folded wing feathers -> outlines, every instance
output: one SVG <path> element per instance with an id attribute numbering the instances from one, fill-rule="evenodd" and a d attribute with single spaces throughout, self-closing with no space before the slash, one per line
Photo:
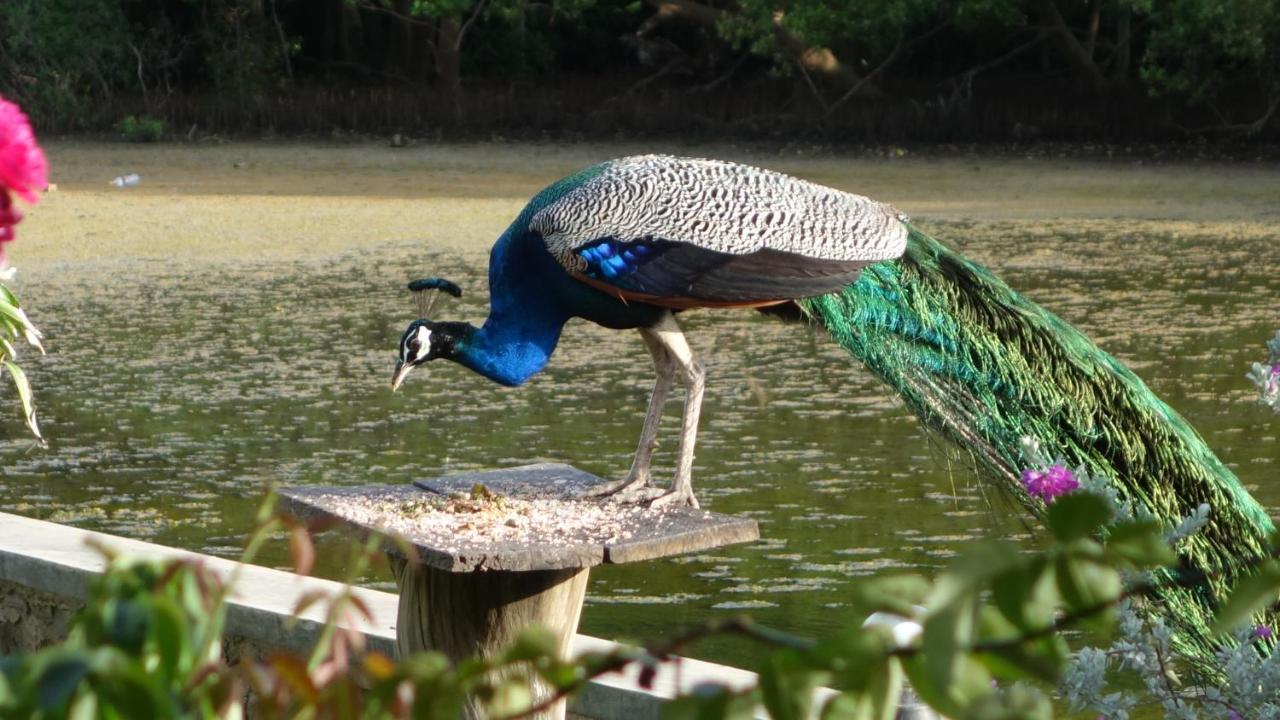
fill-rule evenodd
<path id="1" fill-rule="evenodd" d="M 603 169 L 534 214 L 529 227 L 541 235 L 552 254 L 572 270 L 580 264 L 574 252 L 597 238 L 612 237 L 624 242 L 652 235 L 726 254 L 745 255 L 768 249 L 821 260 L 872 262 L 900 257 L 906 246 L 907 228 L 892 207 L 863 197 L 750 166 L 720 161 L 650 155 L 625 158 L 605 163 Z"/>

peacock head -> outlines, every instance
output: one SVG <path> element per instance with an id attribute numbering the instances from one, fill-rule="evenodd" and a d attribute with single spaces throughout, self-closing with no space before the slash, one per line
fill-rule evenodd
<path id="1" fill-rule="evenodd" d="M 472 328 L 465 323 L 449 322 L 435 322 L 424 319 L 412 321 L 402 336 L 399 347 L 399 357 L 391 384 L 393 392 L 399 387 L 412 369 L 429 361 L 441 358 L 453 359 L 457 353 L 458 343 Z"/>
<path id="2" fill-rule="evenodd" d="M 413 321 L 402 336 L 399 347 L 399 357 L 392 381 L 392 391 L 396 390 L 414 367 L 438 358 L 451 358 L 455 356 L 457 342 L 470 327 L 460 323 L 433 322 L 425 318 L 432 312 L 439 297 L 446 295 L 456 298 L 461 296 L 461 289 L 454 283 L 439 277 L 431 277 L 409 282 L 408 287 L 417 301 L 420 319 Z"/>

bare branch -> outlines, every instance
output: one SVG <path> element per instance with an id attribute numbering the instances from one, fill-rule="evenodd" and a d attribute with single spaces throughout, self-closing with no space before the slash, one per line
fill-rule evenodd
<path id="1" fill-rule="evenodd" d="M 702 85 L 689 89 L 688 93 L 706 93 L 714 90 L 730 81 L 747 61 L 751 56 L 747 53 L 741 53 L 737 60 L 734 62 L 730 68 L 718 77 Z"/>
<path id="2" fill-rule="evenodd" d="M 281 23 L 276 10 L 276 0 L 269 0 L 270 4 L 270 14 L 277 33 L 281 48 L 286 74 L 291 82 L 293 79 L 293 73 L 291 63 L 289 46 Z"/>
<path id="3" fill-rule="evenodd" d="M 150 110 L 151 106 L 147 86 L 144 75 L 143 58 L 142 54 L 136 45 L 130 41 L 127 45 L 136 57 L 136 72 L 143 95 L 144 105 Z"/>
<path id="4" fill-rule="evenodd" d="M 828 107 L 824 115 L 824 119 L 832 114 L 837 108 L 856 95 L 864 86 L 880 76 L 897 58 L 903 50 L 922 43 L 950 25 L 950 21 L 943 22 L 922 34 L 904 43 L 901 39 L 887 57 L 882 61 L 869 73 Z"/>
<path id="5" fill-rule="evenodd" d="M 1229 121 L 1221 111 L 1214 105 L 1209 105 L 1209 109 L 1220 120 L 1219 124 L 1191 128 L 1172 122 L 1171 126 L 1189 135 L 1201 135 L 1213 133 L 1232 134 L 1239 134 L 1247 136 L 1253 136 L 1262 132 L 1267 126 L 1280 107 L 1280 94 L 1272 99 L 1267 108 L 1259 117 L 1252 121 L 1234 123 Z"/>
<path id="6" fill-rule="evenodd" d="M 830 107 L 819 89 L 813 81 L 807 68 L 804 63 L 796 62 L 809 89 L 824 111 L 824 118 L 830 114 Z M 850 91 L 854 92 L 860 88 L 861 82 Z"/>
<path id="7" fill-rule="evenodd" d="M 434 20 L 424 19 L 398 12 L 389 8 L 383 7 L 372 0 L 364 0 L 356 5 L 358 9 L 388 15 L 410 24 L 427 28 L 434 31 L 436 27 L 436 23 Z"/>
<path id="8" fill-rule="evenodd" d="M 1039 7 L 1042 19 L 1052 31 L 1070 64 L 1096 88 L 1102 88 L 1107 81 L 1093 60 L 1091 51 L 1081 44 L 1058 10 L 1053 0 L 1040 0 Z"/>
<path id="9" fill-rule="evenodd" d="M 774 39 L 783 56 L 814 75 L 843 89 L 858 86 L 861 91 L 871 87 L 847 64 L 840 60 L 829 48 L 812 45 L 786 28 L 784 23 L 785 15 L 779 10 L 772 17 Z M 682 20 L 705 26 L 713 27 L 732 12 L 692 0 L 644 0 L 657 11 L 642 24 L 637 34 L 646 35 L 654 31 L 659 25 L 670 20 Z"/>
<path id="10" fill-rule="evenodd" d="M 644 658 L 651 660 L 663 660 L 701 639 L 717 635 L 731 634 L 743 636 L 773 647 L 809 650 L 815 646 L 815 641 L 760 625 L 745 615 L 718 620 L 714 620 L 690 630 L 667 641 L 650 645 L 642 649 L 634 648 L 622 648 L 606 655 L 598 665 L 591 667 L 570 685 L 559 689 L 550 696 L 519 713 L 507 717 L 502 720 L 519 720 L 537 716 L 549 709 L 561 700 L 583 688 L 592 680 L 605 674 L 619 670 Z"/>
<path id="11" fill-rule="evenodd" d="M 464 38 L 468 30 L 480 15 L 488 1 L 486 0 L 479 0 L 475 5 L 471 14 L 468 18 L 462 25 L 458 32 L 455 42 L 455 50 L 461 50 L 461 46 Z"/>

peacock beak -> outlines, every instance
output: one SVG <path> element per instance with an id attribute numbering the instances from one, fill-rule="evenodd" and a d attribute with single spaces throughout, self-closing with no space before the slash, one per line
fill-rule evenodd
<path id="1" fill-rule="evenodd" d="M 398 361 L 391 383 L 391 388 L 393 392 L 397 390 L 413 367 L 412 365 L 402 361 Z"/>

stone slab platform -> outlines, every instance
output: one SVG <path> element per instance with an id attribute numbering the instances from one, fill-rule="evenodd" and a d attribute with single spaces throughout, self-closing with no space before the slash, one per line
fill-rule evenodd
<path id="1" fill-rule="evenodd" d="M 410 486 L 316 487 L 281 489 L 282 508 L 301 518 L 327 518 L 362 536 L 377 532 L 397 534 L 413 546 L 424 565 L 452 572 L 554 570 L 589 567 L 600 564 L 633 562 L 708 550 L 728 544 L 753 541 L 760 537 L 756 521 L 687 507 L 653 508 L 582 496 L 584 491 L 605 481 L 565 464 L 541 464 L 420 481 Z"/>

